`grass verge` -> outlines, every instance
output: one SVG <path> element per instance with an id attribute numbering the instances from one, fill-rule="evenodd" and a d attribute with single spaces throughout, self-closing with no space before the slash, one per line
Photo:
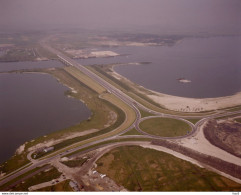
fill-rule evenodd
<path id="1" fill-rule="evenodd" d="M 25 182 L 23 183 L 18 184 L 11 189 L 14 191 L 28 191 L 28 188 L 34 185 L 36 185 L 42 183 L 47 182 L 60 177 L 61 173 L 54 167 L 51 167 L 49 170 L 45 171 L 43 171 L 23 181 Z"/>
<path id="2" fill-rule="evenodd" d="M 36 190 L 36 191 L 41 192 L 41 191 L 46 192 L 46 191 L 49 192 L 49 191 L 56 192 L 71 192 L 73 191 L 69 184 L 69 182 L 72 180 L 66 180 L 64 181 L 59 183 L 55 185 L 46 187 Z"/>
<path id="3" fill-rule="evenodd" d="M 61 161 L 61 163 L 67 166 L 72 168 L 75 167 L 80 167 L 89 159 L 87 158 L 77 158 L 79 159 L 65 161 Z"/>
<path id="4" fill-rule="evenodd" d="M 166 153 L 137 146 L 124 146 L 122 147 L 116 148 L 107 153 L 97 161 L 97 171 L 103 174 L 106 174 L 118 184 L 123 186 L 131 191 L 241 191 L 241 185 L 215 173 L 199 167 L 191 163 L 178 158 Z"/>
<path id="5" fill-rule="evenodd" d="M 38 170 L 43 169 L 48 166 L 50 165 L 44 165 L 46 166 L 38 167 L 37 167 L 29 171 L 28 171 L 25 173 L 15 178 L 1 186 L 0 187 L 0 191 L 5 191 L 6 189 L 7 188 L 12 185 L 16 182 L 17 182 L 21 179 L 23 179 L 28 176 L 28 175 L 33 174 L 38 171 Z"/>
<path id="6" fill-rule="evenodd" d="M 93 146 L 86 147 L 82 149 L 78 150 L 67 155 L 65 156 L 68 157 L 69 157 L 76 154 L 84 152 L 82 153 L 84 153 L 88 151 L 94 150 L 98 148 L 100 146 L 104 146 L 112 143 L 116 143 L 130 141 L 134 141 L 132 142 L 139 141 L 151 141 L 151 139 L 149 138 L 120 138 L 118 139 L 111 140 L 105 141 L 97 144 L 91 145 Z"/>

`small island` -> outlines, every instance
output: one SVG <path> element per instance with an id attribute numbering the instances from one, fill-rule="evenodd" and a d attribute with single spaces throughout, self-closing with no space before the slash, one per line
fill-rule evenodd
<path id="1" fill-rule="evenodd" d="M 192 81 L 185 78 L 178 78 L 177 80 L 181 83 L 190 83 Z"/>

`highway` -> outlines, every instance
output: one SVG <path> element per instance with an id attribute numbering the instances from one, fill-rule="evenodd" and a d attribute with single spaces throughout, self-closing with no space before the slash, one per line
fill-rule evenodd
<path id="1" fill-rule="evenodd" d="M 95 81 L 105 88 L 108 92 L 113 94 L 129 106 L 135 111 L 136 117 L 135 121 L 132 125 L 123 131 L 111 137 L 107 137 L 103 139 L 88 143 L 84 145 L 71 149 L 67 149 L 63 152 L 61 154 L 57 154 L 50 157 L 44 157 L 43 159 L 35 160 L 31 159 L 31 153 L 28 156 L 32 163 L 31 165 L 15 173 L 10 174 L 0 181 L 0 186 L 25 173 L 37 167 L 40 167 L 47 164 L 52 160 L 79 150 L 106 141 L 111 140 L 120 139 L 119 135 L 123 134 L 133 128 L 135 128 L 144 135 L 140 136 L 127 136 L 130 138 L 142 137 L 143 138 L 167 139 L 179 139 L 194 135 L 200 125 L 201 125 L 206 121 L 212 118 L 225 116 L 235 114 L 240 114 L 241 111 L 221 113 L 214 114 L 203 118 L 195 124 L 195 125 L 188 120 L 184 119 L 186 116 L 173 115 L 169 114 L 160 113 L 152 110 L 144 106 L 135 100 L 100 77 L 91 71 L 70 58 L 59 51 L 51 47 L 44 41 L 40 42 L 42 46 L 58 56 L 59 59 L 64 63 L 70 66 L 74 66 L 75 67 Z M 162 137 L 151 135 L 147 133 L 142 131 L 139 127 L 139 123 L 144 120 L 150 118 L 154 117 L 160 117 L 171 118 L 184 121 L 191 126 L 192 130 L 189 134 L 183 136 L 177 137 Z M 141 118 L 141 114 L 138 108 L 142 109 L 148 112 L 157 115 L 151 117 Z"/>

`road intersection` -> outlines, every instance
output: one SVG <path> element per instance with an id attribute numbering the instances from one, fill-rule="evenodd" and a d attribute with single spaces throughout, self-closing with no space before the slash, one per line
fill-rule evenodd
<path id="1" fill-rule="evenodd" d="M 48 45 L 46 41 L 42 41 L 41 45 L 48 50 L 58 56 L 59 60 L 65 64 L 69 66 L 73 66 L 102 86 L 110 93 L 114 95 L 134 110 L 136 117 L 134 123 L 130 126 L 121 132 L 117 133 L 112 136 L 106 136 L 104 139 L 96 140 L 74 148 L 69 148 L 69 146 L 61 150 L 61 154 L 59 151 L 56 151 L 50 155 L 44 157 L 39 159 L 32 159 L 32 153 L 29 153 L 27 157 L 31 162 L 18 170 L 7 175 L 0 181 L 0 186 L 20 176 L 25 173 L 34 169 L 49 164 L 53 160 L 72 153 L 85 148 L 108 141 L 125 138 L 125 136 L 119 136 L 134 128 L 138 131 L 144 135 L 127 136 L 129 138 L 134 138 L 138 137 L 142 138 L 161 139 L 168 139 L 172 140 L 185 138 L 193 136 L 201 125 L 205 122 L 213 118 L 226 116 L 236 114 L 241 114 L 241 111 L 230 112 L 226 112 L 222 113 L 218 112 L 208 116 L 204 117 L 199 116 L 191 117 L 161 113 L 150 109 L 141 104 L 137 101 L 132 98 L 119 89 L 115 87 L 102 78 L 91 71 L 74 60 Z M 170 118 L 180 120 L 185 122 L 191 127 L 192 131 L 184 136 L 174 137 L 161 137 L 149 134 L 143 131 L 139 127 L 139 123 L 144 120 L 149 118 L 153 118 L 156 117 Z M 142 118 L 139 108 L 156 116 L 151 116 Z M 196 124 L 194 124 L 185 118 L 201 118 Z M 93 147 L 93 149 L 104 146 Z M 89 149 L 84 152 L 87 152 L 91 149 Z"/>

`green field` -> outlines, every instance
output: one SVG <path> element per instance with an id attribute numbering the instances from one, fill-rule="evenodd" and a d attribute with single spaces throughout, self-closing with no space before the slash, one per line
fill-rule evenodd
<path id="1" fill-rule="evenodd" d="M 24 183 L 21 183 L 15 186 L 12 190 L 15 191 L 28 191 L 28 188 L 34 185 L 40 184 L 41 183 L 50 181 L 59 177 L 60 177 L 61 174 L 56 168 L 52 167 L 52 168 L 46 171 L 43 171 L 24 181 Z"/>
<path id="2" fill-rule="evenodd" d="M 185 135 L 189 132 L 191 131 L 191 127 L 186 123 L 182 121 L 174 119 L 168 118 L 153 118 L 145 120 L 144 121 L 140 123 L 140 128 L 145 132 L 154 135 L 166 137 L 170 137 L 181 136 Z"/>
<path id="3" fill-rule="evenodd" d="M 97 171 L 101 173 L 106 174 L 118 184 L 123 186 L 130 191 L 241 191 L 241 185 L 215 173 L 199 167 L 188 162 L 175 157 L 169 154 L 151 149 L 144 148 L 137 146 L 124 146 L 112 150 L 106 154 L 97 161 Z"/>
<path id="4" fill-rule="evenodd" d="M 60 163 L 67 165 L 66 166 L 73 168 L 74 167 L 79 167 L 83 165 L 88 159 L 89 158 L 77 158 L 79 159 L 64 161 Z"/>
<path id="5" fill-rule="evenodd" d="M 141 109 L 139 109 L 140 113 L 141 113 L 141 117 L 142 117 L 155 116 L 149 112 L 145 111 Z"/>
<path id="6" fill-rule="evenodd" d="M 40 192 L 41 191 L 47 192 L 45 191 L 49 192 L 47 191 L 60 192 L 58 191 L 62 192 L 66 192 L 68 191 L 72 192 L 73 191 L 69 184 L 70 180 L 66 180 L 64 181 L 59 183 L 55 185 L 46 187 L 36 190 L 36 191 Z"/>
<path id="7" fill-rule="evenodd" d="M 26 176 L 35 172 L 38 171 L 46 166 L 48 165 L 45 165 L 41 167 L 37 167 L 31 170 L 30 170 L 23 174 L 18 176 L 11 180 L 1 186 L 0 187 L 0 191 L 2 191 L 15 182 L 16 182 L 21 179 L 26 177 Z"/>

